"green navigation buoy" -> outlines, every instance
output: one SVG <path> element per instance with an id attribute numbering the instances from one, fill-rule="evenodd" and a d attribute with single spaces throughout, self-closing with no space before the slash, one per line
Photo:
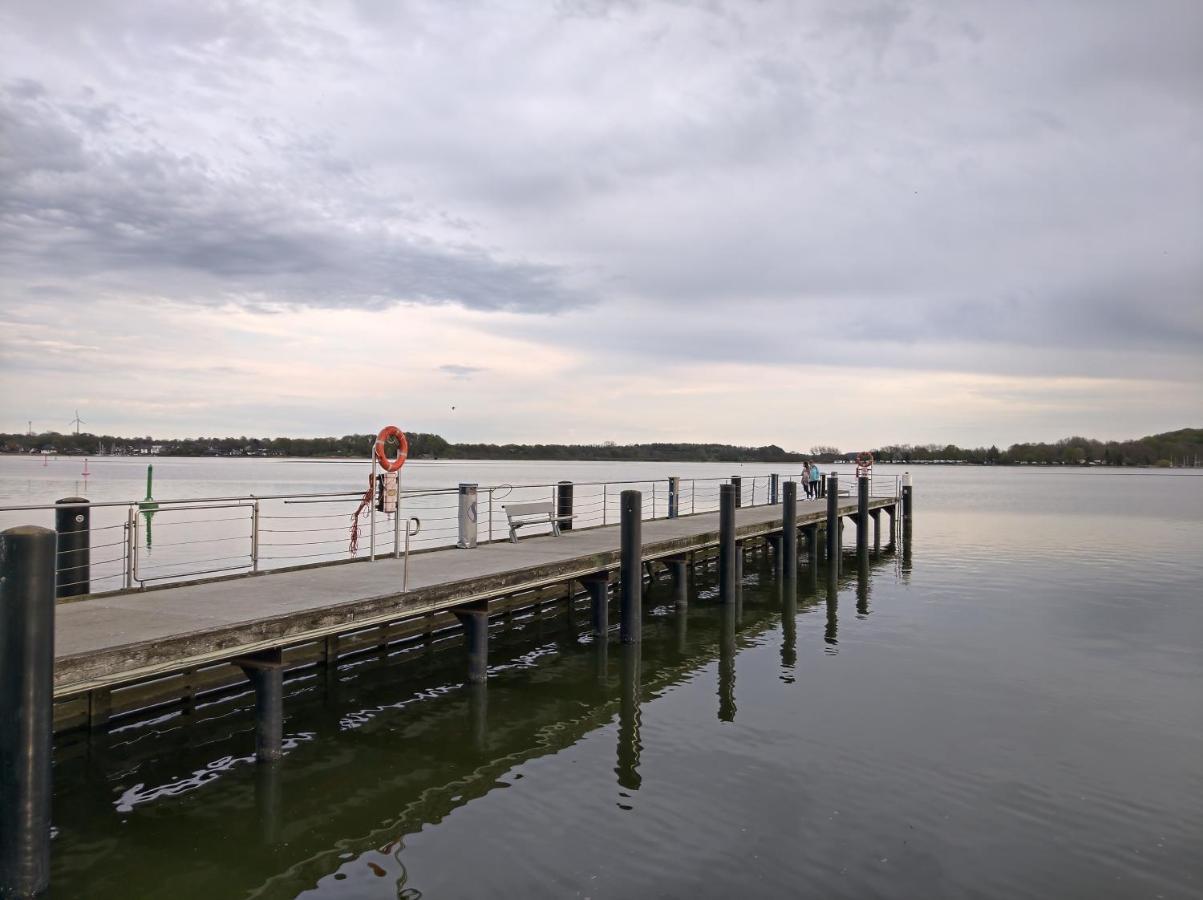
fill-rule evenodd
<path id="1" fill-rule="evenodd" d="M 149 550 L 152 546 L 152 520 L 154 512 L 159 509 L 159 505 L 154 501 L 152 489 L 153 485 L 153 465 L 147 465 L 146 496 L 138 505 L 146 520 L 146 545 Z"/>

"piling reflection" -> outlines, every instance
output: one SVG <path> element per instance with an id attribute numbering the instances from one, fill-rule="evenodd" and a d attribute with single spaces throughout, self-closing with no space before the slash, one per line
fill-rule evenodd
<path id="1" fill-rule="evenodd" d="M 868 550 L 858 553 L 857 560 L 857 614 L 862 617 L 867 617 L 869 613 L 869 575 L 870 569 Z"/>
<path id="2" fill-rule="evenodd" d="M 620 707 L 616 773 L 618 784 L 628 790 L 638 790 L 641 784 L 641 778 L 638 770 L 641 750 L 640 727 L 641 659 L 641 643 L 628 643 L 622 645 L 620 689 Z"/>
<path id="3" fill-rule="evenodd" d="M 271 847 L 279 843 L 281 828 L 281 782 L 284 763 L 281 759 L 260 764 L 254 767 L 255 790 L 255 799 L 262 842 L 266 846 Z"/>
<path id="4" fill-rule="evenodd" d="M 737 619 L 737 611 L 734 604 L 727 603 L 720 606 L 719 675 L 719 687 L 718 692 L 719 700 L 718 719 L 725 722 L 734 722 L 736 708 L 735 699 L 735 666 Z"/>
<path id="5" fill-rule="evenodd" d="M 834 565 L 828 564 L 826 572 L 826 626 L 824 634 L 824 640 L 830 652 L 835 652 L 838 644 L 838 571 Z"/>
<path id="6" fill-rule="evenodd" d="M 798 581 L 796 572 L 786 571 L 779 581 L 782 624 L 782 636 L 781 659 L 783 668 L 787 670 L 783 675 L 783 679 L 791 684 L 794 680 L 792 672 L 796 664 L 797 658 L 796 643 L 797 645 Z"/>
<path id="7" fill-rule="evenodd" d="M 468 715 L 469 731 L 473 748 L 480 753 L 485 753 L 488 749 L 488 687 L 487 683 L 472 683 L 465 686 L 468 694 Z"/>

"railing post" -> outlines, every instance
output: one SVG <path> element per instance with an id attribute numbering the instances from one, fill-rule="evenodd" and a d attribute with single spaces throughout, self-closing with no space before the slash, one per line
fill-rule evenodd
<path id="1" fill-rule="evenodd" d="M 52 724 L 56 550 L 56 532 L 36 526 L 20 526 L 0 532 L 0 746 L 0 897 L 29 898 L 47 889 L 50 877 Z"/>
<path id="2" fill-rule="evenodd" d="M 559 527 L 561 531 L 572 530 L 573 525 L 572 521 L 574 501 L 574 489 L 573 482 L 568 480 L 561 480 L 557 486 L 557 516 L 559 520 Z"/>
<path id="3" fill-rule="evenodd" d="M 679 504 L 681 480 L 680 477 L 673 476 L 668 478 L 668 518 L 677 518 L 679 515 Z"/>
<path id="4" fill-rule="evenodd" d="M 719 536 L 719 567 L 720 601 L 724 603 L 733 603 L 736 597 L 737 571 L 736 555 L 738 551 L 735 533 L 735 511 L 739 487 L 735 484 L 720 485 Z"/>
<path id="5" fill-rule="evenodd" d="M 602 501 L 603 526 L 607 524 L 608 506 L 608 485 L 603 482 L 603 503 Z"/>
<path id="6" fill-rule="evenodd" d="M 137 510 L 135 505 L 131 504 L 127 511 L 126 534 L 126 558 L 125 585 L 126 589 L 132 589 L 134 582 L 135 566 L 137 546 Z"/>
<path id="7" fill-rule="evenodd" d="M 56 501 L 55 528 L 58 538 L 55 597 L 68 597 L 90 594 L 90 509 L 87 505 L 81 506 L 75 504 L 88 504 L 87 498 L 69 497 Z"/>
<path id="8" fill-rule="evenodd" d="M 251 550 L 252 572 L 256 574 L 259 570 L 259 535 L 260 513 L 260 501 L 256 498 L 253 503 L 251 517 Z"/>
<path id="9" fill-rule="evenodd" d="M 634 643 L 641 641 L 642 559 L 641 524 L 642 512 L 642 496 L 639 490 L 624 490 L 621 494 L 621 502 L 620 615 L 620 638 L 623 643 Z"/>
<path id="10" fill-rule="evenodd" d="M 784 494 L 782 506 L 782 543 L 783 571 L 787 573 L 796 572 L 798 564 L 797 496 L 797 482 L 787 481 L 784 486 Z"/>

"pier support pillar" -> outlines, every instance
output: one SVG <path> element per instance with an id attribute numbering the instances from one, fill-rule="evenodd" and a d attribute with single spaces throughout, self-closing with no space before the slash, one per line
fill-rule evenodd
<path id="1" fill-rule="evenodd" d="M 806 543 L 808 558 L 808 562 L 811 567 L 817 566 L 819 555 L 819 528 L 818 524 L 809 524 L 803 528 L 806 535 Z"/>
<path id="2" fill-rule="evenodd" d="M 910 475 L 907 473 L 902 476 L 902 516 L 905 523 L 909 523 L 912 517 L 913 507 L 913 488 Z"/>
<path id="3" fill-rule="evenodd" d="M 565 480 L 558 482 L 556 491 L 557 505 L 557 516 L 559 520 L 559 530 L 564 531 L 572 530 L 573 502 L 573 482 Z"/>
<path id="4" fill-rule="evenodd" d="M 873 522 L 873 548 L 875 551 L 880 549 L 881 529 L 881 523 L 880 518 L 881 508 L 870 510 L 870 515 Z"/>
<path id="5" fill-rule="evenodd" d="M 741 476 L 731 476 L 731 484 L 735 490 L 735 507 L 739 509 L 742 505 L 742 480 Z"/>
<path id="6" fill-rule="evenodd" d="M 734 602 L 738 577 L 737 566 L 737 553 L 735 515 L 739 488 L 736 483 L 720 485 L 719 538 L 719 570 L 720 602 Z"/>
<path id="7" fill-rule="evenodd" d="M 782 551 L 783 535 L 779 533 L 771 533 L 766 536 L 766 541 L 768 545 L 768 552 L 771 558 L 775 577 L 780 577 L 783 571 Z"/>
<path id="8" fill-rule="evenodd" d="M 468 660 L 468 684 L 482 684 L 486 682 L 488 669 L 488 647 L 489 617 L 487 600 L 453 609 L 452 611 L 463 626 Z"/>
<path id="9" fill-rule="evenodd" d="M 88 499 L 80 497 L 68 497 L 56 501 L 55 520 L 55 530 L 58 536 L 55 594 L 59 598 L 85 595 L 90 593 L 90 506 L 77 506 L 73 504 L 88 504 Z"/>
<path id="10" fill-rule="evenodd" d="M 857 496 L 858 500 L 857 513 L 857 551 L 858 555 L 868 551 L 869 494 L 870 481 L 868 476 L 860 476 L 857 480 Z"/>
<path id="11" fill-rule="evenodd" d="M 602 572 L 580 579 L 589 595 L 591 604 L 591 613 L 592 633 L 595 638 L 605 639 L 609 631 L 608 608 L 609 582 L 609 573 Z"/>
<path id="12" fill-rule="evenodd" d="M 837 574 L 839 557 L 840 531 L 842 525 L 839 508 L 838 474 L 833 472 L 827 476 L 825 485 L 827 505 L 826 531 L 827 545 L 827 556 L 829 563 L 834 564 Z"/>
<path id="13" fill-rule="evenodd" d="M 769 502 L 774 505 L 779 502 L 780 494 L 780 477 L 778 473 L 774 473 L 769 476 L 770 481 L 769 488 Z"/>
<path id="14" fill-rule="evenodd" d="M 624 643 L 634 643 L 641 641 L 642 591 L 642 545 L 641 534 L 642 496 L 639 490 L 624 490 L 621 495 L 620 504 L 621 515 L 620 600 L 620 640 Z"/>
<path id="15" fill-rule="evenodd" d="M 677 518 L 679 515 L 680 493 L 680 485 L 681 481 L 680 477 L 673 476 L 668 478 L 668 518 Z"/>
<path id="16" fill-rule="evenodd" d="M 255 742 L 256 758 L 258 762 L 272 762 L 282 758 L 283 716 L 283 669 L 282 650 L 276 649 L 238 658 L 233 660 L 242 670 L 254 688 L 256 705 L 256 737 Z"/>
<path id="17" fill-rule="evenodd" d="M 784 572 L 796 572 L 798 563 L 797 495 L 797 482 L 787 481 L 784 485 L 784 491 L 782 507 L 782 552 L 783 560 L 782 564 Z"/>
<path id="18" fill-rule="evenodd" d="M 56 553 L 56 532 L 38 526 L 21 526 L 0 533 L 0 773 L 0 897 L 29 898 L 49 887 L 51 829 L 53 678 Z"/>
<path id="19" fill-rule="evenodd" d="M 665 563 L 670 570 L 674 589 L 674 602 L 679 607 L 688 606 L 688 559 L 684 556 L 666 558 Z"/>

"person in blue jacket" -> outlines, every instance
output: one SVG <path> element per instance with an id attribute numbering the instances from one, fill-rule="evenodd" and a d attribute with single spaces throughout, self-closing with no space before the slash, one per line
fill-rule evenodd
<path id="1" fill-rule="evenodd" d="M 820 470 L 817 461 L 812 461 L 809 470 L 809 491 L 808 496 L 812 498 L 818 498 L 820 486 Z"/>

